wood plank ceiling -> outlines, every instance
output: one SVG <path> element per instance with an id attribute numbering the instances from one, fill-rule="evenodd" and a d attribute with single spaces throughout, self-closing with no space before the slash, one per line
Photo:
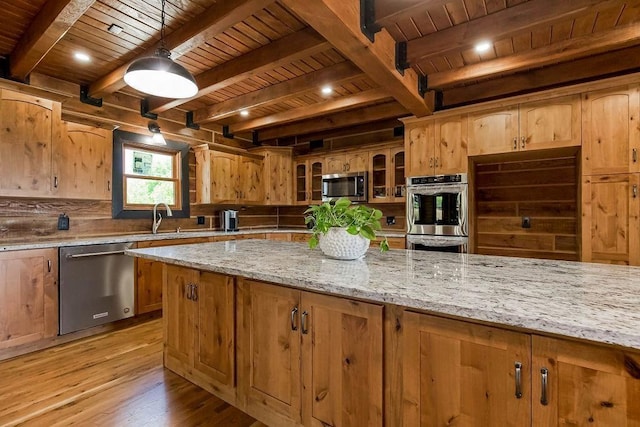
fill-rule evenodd
<path id="1" fill-rule="evenodd" d="M 436 109 L 460 105 L 638 70 L 640 51 L 640 0 L 570 0 L 369 0 L 368 28 L 379 29 L 372 43 L 360 30 L 360 0 L 167 0 L 166 43 L 174 60 L 187 68 L 195 77 L 201 91 L 190 100 L 145 99 L 148 110 L 173 123 L 174 128 L 185 127 L 185 112 L 193 112 L 193 121 L 205 129 L 220 131 L 224 125 L 228 132 L 247 139 L 254 137 L 267 143 L 290 143 L 293 139 L 318 138 L 342 128 L 371 123 L 389 127 L 390 119 L 408 115 L 426 116 Z M 81 114 L 127 121 L 138 115 L 141 94 L 127 87 L 122 78 L 127 66 L 136 58 L 153 53 L 160 39 L 160 0 L 0 0 L 0 56 L 5 58 L 4 76 L 69 95 L 62 104 L 68 115 Z M 89 107 L 78 101 L 80 85 L 85 86 L 90 97 L 103 99 L 104 107 Z M 396 70 L 396 47 L 404 48 L 407 56 L 398 58 L 405 69 L 402 74 Z M 86 53 L 92 59 L 84 64 L 72 59 L 75 52 Z M 490 43 L 487 51 L 478 54 L 473 47 L 482 40 Z M 426 76 L 426 95 L 418 93 L 418 81 Z M 319 89 L 329 83 L 334 93 L 323 96 Z M 122 29 L 118 35 L 108 31 L 110 25 Z M 250 112 L 247 118 L 239 114 L 244 108 Z"/>

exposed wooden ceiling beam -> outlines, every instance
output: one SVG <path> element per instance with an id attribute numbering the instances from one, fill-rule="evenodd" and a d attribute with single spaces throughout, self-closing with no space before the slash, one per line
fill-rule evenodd
<path id="1" fill-rule="evenodd" d="M 19 40 L 10 56 L 10 73 L 13 78 L 24 81 L 28 75 L 74 24 L 91 6 L 95 0 L 49 0 L 44 5 L 31 24 Z"/>
<path id="2" fill-rule="evenodd" d="M 217 2 L 198 17 L 165 37 L 165 45 L 171 52 L 174 60 L 200 45 L 214 36 L 221 33 L 271 4 L 275 0 L 226 0 Z M 124 75 L 131 62 L 128 62 L 95 81 L 89 86 L 89 95 L 93 97 L 101 97 L 105 94 L 115 92 L 125 87 Z M 132 59 L 153 55 L 158 47 L 154 45 Z"/>
<path id="3" fill-rule="evenodd" d="M 387 129 L 391 129 L 403 125 L 397 118 L 393 118 L 356 125 L 341 129 L 336 129 L 325 131 L 322 130 L 302 135 L 297 135 L 296 140 L 297 143 L 305 142 L 313 140 L 335 138 L 354 135 L 359 135 L 376 132 Z"/>
<path id="4" fill-rule="evenodd" d="M 444 55 L 462 50 L 470 49 L 478 42 L 485 39 L 496 40 L 538 26 L 563 19 L 589 10 L 594 11 L 609 7 L 614 4 L 619 4 L 619 0 L 574 0 L 568 1 L 546 0 L 531 0 L 489 15 L 483 18 L 474 20 L 439 31 L 407 42 L 407 59 L 410 64 L 414 65 L 425 58 L 433 56 Z"/>
<path id="5" fill-rule="evenodd" d="M 263 127 L 284 124 L 298 120 L 302 120 L 331 113 L 347 110 L 358 106 L 362 106 L 386 99 L 391 99 L 391 97 L 384 89 L 373 89 L 353 95 L 341 97 L 336 99 L 286 111 L 268 116 L 258 118 L 237 123 L 230 126 L 231 133 L 258 129 Z"/>
<path id="6" fill-rule="evenodd" d="M 300 135 L 306 135 L 310 133 L 323 131 L 356 125 L 361 125 L 365 123 L 391 118 L 395 118 L 410 115 L 407 109 L 402 106 L 395 101 L 362 108 L 360 108 L 336 114 L 333 114 L 308 120 L 304 120 L 288 125 L 271 127 L 258 132 L 259 140 L 272 140 L 289 136 Z"/>
<path id="7" fill-rule="evenodd" d="M 607 77 L 618 74 L 638 71 L 640 67 L 637 59 L 640 55 L 640 45 L 629 48 L 543 68 L 525 73 L 518 74 L 499 79 L 490 80 L 473 85 L 445 90 L 443 94 L 444 107 L 450 107 L 499 98 L 504 96 L 520 94 L 567 84 L 574 83 Z"/>
<path id="8" fill-rule="evenodd" d="M 280 0 L 283 4 L 323 35 L 334 47 L 361 69 L 374 81 L 384 88 L 401 104 L 415 115 L 419 117 L 431 114 L 434 106 L 418 93 L 418 76 L 413 69 L 406 69 L 403 76 L 395 69 L 395 42 L 389 33 L 384 29 L 375 35 L 375 43 L 371 43 L 367 37 L 363 35 L 360 29 L 359 0 L 315 0 L 311 1 L 291 0 Z"/>
<path id="9" fill-rule="evenodd" d="M 270 86 L 266 88 L 233 98 L 198 110 L 194 111 L 194 122 L 199 123 L 218 120 L 237 114 L 240 110 L 254 108 L 262 105 L 280 102 L 297 97 L 302 93 L 312 90 L 318 90 L 319 86 L 326 84 L 338 85 L 362 76 L 363 72 L 349 62 L 343 62 L 332 66 L 313 72 Z"/>
<path id="10" fill-rule="evenodd" d="M 428 79 L 430 88 L 443 88 L 501 74 L 520 71 L 536 67 L 544 66 L 631 46 L 637 44 L 640 39 L 640 22 L 631 25 L 614 29 L 610 31 L 590 34 L 558 42 L 551 45 L 538 48 L 522 53 L 463 67 L 449 71 L 429 74 Z"/>
<path id="11" fill-rule="evenodd" d="M 295 33 L 288 35 L 269 44 L 226 62 L 220 66 L 204 72 L 194 77 L 200 90 L 192 99 L 181 99 L 171 100 L 160 98 L 152 98 L 149 103 L 150 112 L 159 113 L 178 106 L 189 101 L 206 95 L 220 89 L 239 82 L 259 73 L 264 72 L 323 51 L 330 49 L 331 45 L 311 28 L 306 28 Z"/>
<path id="12" fill-rule="evenodd" d="M 376 25 L 385 26 L 392 25 L 399 20 L 412 17 L 420 13 L 424 13 L 427 8 L 434 9 L 442 7 L 453 0 L 375 0 L 374 5 L 374 12 Z"/>

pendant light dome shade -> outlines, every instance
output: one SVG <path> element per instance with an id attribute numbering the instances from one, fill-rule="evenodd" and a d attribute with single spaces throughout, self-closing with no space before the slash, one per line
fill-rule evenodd
<path id="1" fill-rule="evenodd" d="M 134 61 L 128 68 L 124 77 L 124 81 L 133 88 L 139 91 L 150 95 L 167 98 L 189 98 L 194 96 L 198 93 L 198 88 L 194 78 L 184 67 L 176 63 L 170 59 L 170 53 L 167 49 L 159 48 L 154 56 L 140 58 Z"/>

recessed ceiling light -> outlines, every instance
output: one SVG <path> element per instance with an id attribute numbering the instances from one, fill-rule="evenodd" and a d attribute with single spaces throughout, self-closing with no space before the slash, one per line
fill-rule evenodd
<path id="1" fill-rule="evenodd" d="M 242 110 L 241 109 L 240 114 L 242 117 L 246 117 L 249 116 L 249 111 L 247 110 Z"/>
<path id="2" fill-rule="evenodd" d="M 76 52 L 75 54 L 74 52 L 74 58 L 79 61 L 84 62 L 89 62 L 91 59 L 91 57 L 85 53 L 80 52 Z"/>
<path id="3" fill-rule="evenodd" d="M 475 45 L 475 51 L 478 53 L 483 53 L 487 51 L 491 48 L 491 43 L 487 41 L 483 41 Z"/>
<path id="4" fill-rule="evenodd" d="M 333 88 L 332 87 L 327 85 L 327 86 L 322 87 L 321 92 L 324 95 L 328 95 L 332 93 L 333 92 Z"/>

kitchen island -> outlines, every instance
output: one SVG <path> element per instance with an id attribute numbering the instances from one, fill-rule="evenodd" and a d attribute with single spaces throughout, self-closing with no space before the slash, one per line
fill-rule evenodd
<path id="1" fill-rule="evenodd" d="M 128 250 L 129 254 L 167 263 L 165 322 L 181 322 L 180 317 L 167 313 L 176 298 L 204 300 L 196 275 L 180 281 L 182 269 L 216 276 L 207 281 L 221 284 L 227 291 L 207 293 L 212 304 L 216 294 L 229 303 L 226 319 L 237 324 L 237 334 L 228 332 L 229 363 L 237 362 L 237 387 L 231 372 L 227 389 L 211 384 L 204 387 L 268 423 L 280 425 L 349 424 L 348 420 L 356 413 L 370 425 L 436 425 L 459 416 L 490 425 L 555 425 L 550 419 L 590 423 L 590 418 L 607 425 L 630 425 L 640 420 L 637 402 L 640 395 L 640 268 L 557 261 L 397 250 L 382 253 L 372 250 L 360 261 L 331 260 L 299 243 L 253 240 Z M 275 390 L 256 390 L 278 377 L 284 358 L 274 349 L 286 350 L 287 375 L 300 358 L 301 370 Z M 350 385 L 361 392 L 360 402 L 344 389 Z M 188 378 L 191 370 L 173 366 Z M 269 348 L 272 358 L 264 355 Z"/>

